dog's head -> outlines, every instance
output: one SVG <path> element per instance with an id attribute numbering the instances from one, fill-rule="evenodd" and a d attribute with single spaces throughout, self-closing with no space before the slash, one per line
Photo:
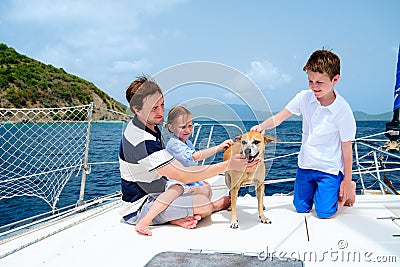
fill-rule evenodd
<path id="1" fill-rule="evenodd" d="M 240 145 L 240 153 L 244 155 L 247 159 L 248 163 L 250 163 L 254 161 L 257 157 L 263 159 L 264 155 L 265 146 L 273 141 L 277 141 L 279 140 L 275 138 L 270 136 L 265 136 L 260 133 L 261 132 L 257 132 L 251 131 L 253 132 L 248 132 L 236 137 L 234 140 L 235 144 L 237 141 Z"/>

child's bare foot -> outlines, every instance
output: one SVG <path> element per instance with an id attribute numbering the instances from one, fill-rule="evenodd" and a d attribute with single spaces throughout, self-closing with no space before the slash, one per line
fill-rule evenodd
<path id="1" fill-rule="evenodd" d="M 149 236 L 152 236 L 152 232 L 150 230 L 148 225 L 140 222 L 137 225 L 136 223 L 135 229 L 138 233 Z"/>
<path id="2" fill-rule="evenodd" d="M 178 219 L 176 220 L 170 221 L 171 224 L 175 225 L 188 229 L 192 229 L 196 227 L 198 222 L 199 221 L 201 220 L 201 216 L 199 215 L 195 215 L 190 217 Z"/>
<path id="3" fill-rule="evenodd" d="M 231 198 L 230 196 L 226 196 L 219 199 L 214 202 L 213 203 L 214 208 L 214 212 L 222 210 L 226 210 L 230 207 L 231 203 Z"/>
<path id="4" fill-rule="evenodd" d="M 351 186 L 351 194 L 349 198 L 345 201 L 344 205 L 347 206 L 353 206 L 355 202 L 356 192 L 356 185 L 354 181 L 352 181 L 351 184 L 352 188 Z"/>

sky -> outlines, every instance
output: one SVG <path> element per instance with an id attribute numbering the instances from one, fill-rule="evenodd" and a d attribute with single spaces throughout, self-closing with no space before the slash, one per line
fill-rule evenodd
<path id="1" fill-rule="evenodd" d="M 161 77 L 171 69 L 174 76 L 187 75 L 178 71 L 177 66 L 189 67 L 194 62 L 202 66 L 190 80 L 173 86 L 166 97 L 166 107 L 198 99 L 212 100 L 219 103 L 248 104 L 253 105 L 252 100 L 263 98 L 260 102 L 254 101 L 255 109 L 266 108 L 274 112 L 282 109 L 298 91 L 308 88 L 306 74 L 302 69 L 312 52 L 323 48 L 331 50 L 341 58 L 341 78 L 335 88 L 349 103 L 353 110 L 374 114 L 392 111 L 396 68 L 400 38 L 399 16 L 400 0 L 338 0 L 334 1 L 308 0 L 302 1 L 292 0 L 270 1 L 206 0 L 200 1 L 178 0 L 125 0 L 105 1 L 84 0 L 1 0 L 0 5 L 0 42 L 12 47 L 18 52 L 47 64 L 55 66 L 89 81 L 118 101 L 126 105 L 125 90 L 136 77 L 142 75 Z M 248 78 L 260 92 L 255 92 L 237 83 L 237 89 L 232 90 L 210 78 L 196 75 L 201 73 L 207 75 L 215 73 L 213 67 L 222 67 L 224 73 L 236 73 L 244 79 Z"/>

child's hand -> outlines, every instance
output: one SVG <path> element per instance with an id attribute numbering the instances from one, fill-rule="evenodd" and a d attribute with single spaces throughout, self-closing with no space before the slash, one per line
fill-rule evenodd
<path id="1" fill-rule="evenodd" d="M 218 146 L 218 150 L 221 150 L 226 149 L 232 145 L 233 144 L 233 140 L 229 139 L 227 140 L 226 140 L 222 143 L 219 145 Z"/>

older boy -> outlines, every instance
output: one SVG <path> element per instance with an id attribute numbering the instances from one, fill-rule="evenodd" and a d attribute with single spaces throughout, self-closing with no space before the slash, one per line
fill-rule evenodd
<path id="1" fill-rule="evenodd" d="M 297 211 L 301 213 L 309 212 L 314 204 L 317 216 L 321 218 L 329 218 L 335 215 L 343 205 L 353 206 L 355 199 L 355 184 L 352 180 L 352 141 L 355 137 L 356 127 L 354 116 L 348 102 L 334 90 L 334 85 L 340 80 L 340 60 L 338 56 L 330 51 L 324 50 L 317 50 L 311 55 L 303 69 L 308 74 L 308 82 L 310 90 L 304 90 L 300 92 L 287 104 L 285 108 L 275 115 L 267 119 L 262 123 L 251 128 L 252 131 L 263 131 L 278 126 L 293 114 L 302 115 L 302 143 L 298 160 L 298 168 L 295 181 L 293 202 Z"/>

